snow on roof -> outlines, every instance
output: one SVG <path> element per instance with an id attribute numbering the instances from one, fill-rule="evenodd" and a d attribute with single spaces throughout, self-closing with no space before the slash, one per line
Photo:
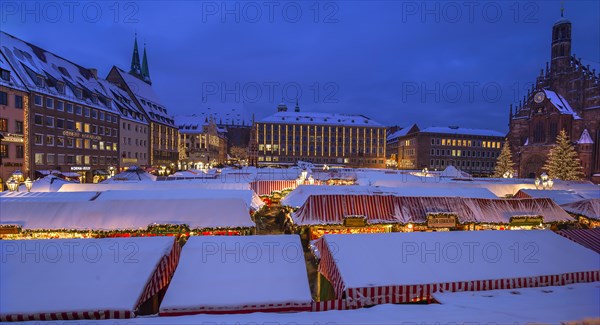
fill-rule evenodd
<path id="1" fill-rule="evenodd" d="M 586 197 L 572 190 L 548 190 L 526 189 L 518 191 L 526 195 L 526 197 L 539 198 L 549 198 L 558 204 L 561 205 L 578 201 L 585 199 Z M 520 196 L 518 192 L 516 196 Z"/>
<path id="2" fill-rule="evenodd" d="M 463 178 L 471 178 L 471 175 L 466 172 L 462 171 L 451 165 L 445 168 L 439 175 L 441 177 Z"/>
<path id="3" fill-rule="evenodd" d="M 593 144 L 594 142 L 591 137 L 587 129 L 584 129 L 578 141 L 576 142 L 579 144 Z"/>
<path id="4" fill-rule="evenodd" d="M 170 237 L 138 238 L 80 239 L 0 241 L 0 250 L 2 254 L 0 278 L 0 315 L 15 314 L 34 314 L 60 312 L 93 312 L 105 310 L 133 311 L 151 276 L 163 256 L 168 255 L 174 245 L 174 238 Z M 135 254 L 130 254 L 132 246 Z M 23 251 L 32 252 L 23 255 Z"/>
<path id="5" fill-rule="evenodd" d="M 160 99 L 155 92 L 152 86 L 119 68 L 115 68 L 133 94 L 137 99 L 139 104 L 144 110 L 151 120 L 157 122 L 170 125 L 171 126 L 175 126 L 173 117 L 169 115 L 165 107 L 161 103 Z"/>
<path id="6" fill-rule="evenodd" d="M 179 264 L 160 307 L 160 313 L 193 311 L 203 307 L 207 308 L 243 310 L 251 305 L 295 303 L 309 306 L 312 301 L 302 246 L 298 235 L 269 235 L 267 236 L 226 236 L 218 237 L 206 236 L 190 237 L 183 249 Z"/>
<path id="7" fill-rule="evenodd" d="M 46 94 L 85 105 L 113 112 L 119 114 L 111 104 L 112 98 L 103 85 L 92 73 L 89 68 L 85 68 L 52 53 L 17 38 L 4 32 L 0 32 L 0 49 L 16 72 L 30 90 Z M 81 98 L 76 97 L 72 87 L 81 89 L 83 94 Z M 37 76 L 43 77 L 45 81 L 43 87 L 37 84 Z M 64 92 L 60 92 L 57 87 L 56 82 L 63 82 Z M 92 93 L 99 99 L 95 103 L 91 97 Z"/>
<path id="8" fill-rule="evenodd" d="M 372 224 L 384 223 L 391 224 L 426 223 L 428 214 L 440 212 L 456 214 L 459 223 L 509 224 L 511 217 L 532 215 L 543 217 L 544 223 L 559 222 L 571 222 L 575 220 L 550 199 L 487 199 L 448 197 L 417 197 L 382 195 L 346 195 L 311 195 L 301 207 L 291 215 L 293 222 L 299 225 L 320 225 L 327 224 L 336 225 L 343 224 L 345 217 L 351 215 L 361 215 L 366 217 L 368 222 Z"/>
<path id="9" fill-rule="evenodd" d="M 336 125 L 351 126 L 365 126 L 382 127 L 384 126 L 363 115 L 332 113 L 293 112 L 279 112 L 277 113 L 265 118 L 259 122 L 264 123 L 300 124 Z"/>
<path id="10" fill-rule="evenodd" d="M 426 184 L 420 185 L 414 183 L 414 186 L 404 187 L 397 187 L 361 186 L 357 185 L 339 186 L 300 185 L 281 200 L 282 205 L 294 207 L 299 207 L 303 205 L 311 195 L 332 195 L 336 194 L 357 195 L 387 195 L 400 196 L 423 197 L 453 197 L 486 198 L 491 199 L 498 198 L 490 191 L 483 188 L 438 187 L 431 187 Z"/>
<path id="11" fill-rule="evenodd" d="M 129 169 L 122 171 L 124 172 L 119 173 L 112 177 L 102 181 L 103 184 L 107 184 L 125 182 L 152 182 L 156 181 L 157 177 L 137 167 L 133 168 L 130 167 Z"/>
<path id="12" fill-rule="evenodd" d="M 251 126 L 252 122 L 251 118 L 243 107 L 227 108 L 213 108 L 209 107 L 207 108 L 203 108 L 197 109 L 193 115 L 181 116 L 177 116 L 175 117 L 177 125 L 181 125 L 180 121 L 184 121 L 187 119 L 191 119 L 192 125 L 196 119 L 203 124 L 212 118 L 217 125 L 234 126 Z"/>
<path id="13" fill-rule="evenodd" d="M 563 204 L 560 206 L 566 211 L 577 215 L 581 215 L 598 220 L 600 220 L 600 198 L 592 198 L 594 199 L 589 199 Z"/>
<path id="14" fill-rule="evenodd" d="M 150 190 L 109 190 L 99 193 L 95 201 L 135 200 L 164 200 L 177 199 L 184 200 L 207 199 L 227 199 L 232 198 L 241 199 L 245 202 L 249 209 L 256 210 L 260 209 L 265 204 L 253 190 L 240 190 L 236 189 L 228 190 L 218 190 L 202 188 L 180 188 L 166 191 Z M 66 194 L 73 194 L 78 192 L 58 192 Z M 80 192 L 84 194 L 89 192 Z"/>
<path id="15" fill-rule="evenodd" d="M 17 202 L 21 202 L 25 204 L 29 202 L 61 202 L 84 201 L 89 201 L 99 194 L 96 192 L 74 192 L 70 193 L 60 192 L 10 192 L 6 191 L 4 192 L 0 192 L 0 204 L 11 201 Z"/>
<path id="16" fill-rule="evenodd" d="M 500 290 L 461 292 L 437 292 L 433 294 L 434 298 L 444 306 L 470 309 L 473 308 L 475 313 L 499 316 L 509 314 L 514 317 L 518 317 L 523 320 L 513 323 L 534 323 L 543 324 L 576 323 L 584 319 L 596 319 L 600 316 L 600 312 L 596 306 L 600 306 L 600 282 L 579 283 L 562 286 L 555 286 L 536 288 L 523 288 L 507 290 Z M 469 314 L 470 310 L 464 312 Z M 595 306 L 597 308 L 589 308 Z"/>
<path id="17" fill-rule="evenodd" d="M 410 126 L 402 128 L 399 130 L 388 135 L 387 140 L 388 141 L 407 135 L 412 128 L 416 126 L 416 124 L 415 124 L 410 125 Z"/>
<path id="18" fill-rule="evenodd" d="M 565 98 L 559 94 L 551 90 L 547 89 L 543 89 L 544 92 L 549 101 L 555 106 L 560 113 L 573 115 L 573 119 L 581 119 L 578 114 L 574 111 Z"/>
<path id="19" fill-rule="evenodd" d="M 251 227 L 255 226 L 249 215 L 248 207 L 242 198 L 232 198 L 175 199 L 171 198 L 167 200 L 151 200 L 141 199 L 98 201 L 46 202 L 29 202 L 25 204 L 13 201 L 3 202 L 1 224 L 10 225 L 18 225 L 25 229 L 65 229 L 88 230 L 124 230 L 145 229 L 152 224 L 187 224 L 191 229 Z"/>
<path id="20" fill-rule="evenodd" d="M 5 57 L 1 52 L 3 52 L 0 47 L 0 68 L 9 72 L 10 76 L 9 80 L 5 80 L 0 77 L 0 85 L 21 90 L 26 91 L 26 88 L 22 81 L 16 73 Z"/>
<path id="21" fill-rule="evenodd" d="M 54 192 L 58 191 L 61 187 L 66 184 L 78 185 L 79 183 L 63 179 L 54 175 L 50 175 L 43 177 L 33 181 L 32 185 L 31 192 Z M 25 185 L 23 183 L 18 189 L 23 192 L 26 191 Z"/>
<path id="22" fill-rule="evenodd" d="M 420 130 L 421 133 L 434 133 L 445 134 L 464 135 L 481 136 L 500 137 L 504 137 L 507 135 L 504 133 L 492 130 L 484 129 L 474 129 L 458 127 L 453 126 L 445 127 L 439 127 L 433 126 Z"/>
<path id="23" fill-rule="evenodd" d="M 193 115 L 189 116 L 185 116 L 179 115 L 175 117 L 175 123 L 181 132 L 190 134 L 195 133 L 202 133 L 204 125 L 210 123 L 207 117 Z"/>
<path id="24" fill-rule="evenodd" d="M 383 286 L 446 283 L 466 281 L 532 277 L 546 275 L 558 275 L 575 272 L 597 271 L 600 255 L 552 232 L 553 231 L 525 231 L 421 232 L 373 234 L 325 235 L 320 239 L 334 251 L 335 264 L 346 289 Z M 527 256 L 519 255 L 517 263 L 511 247 L 533 247 L 527 252 L 536 252 Z M 448 252 L 452 250 L 452 256 L 441 251 Z M 490 246 L 494 246 L 493 250 L 486 251 Z"/>
<path id="25" fill-rule="evenodd" d="M 161 191 L 204 189 L 221 190 L 250 190 L 250 184 L 241 178 L 236 181 L 232 177 L 229 181 L 225 182 L 220 179 L 213 179 L 203 178 L 197 179 L 175 180 L 149 182 L 123 182 L 103 183 L 93 184 L 89 183 L 81 184 L 65 184 L 58 190 L 61 192 L 77 192 L 86 191 L 103 192 L 109 190 L 144 190 L 148 191 L 152 190 Z"/>

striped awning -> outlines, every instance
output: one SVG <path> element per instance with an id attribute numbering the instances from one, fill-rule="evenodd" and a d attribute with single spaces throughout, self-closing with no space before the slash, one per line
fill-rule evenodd
<path id="1" fill-rule="evenodd" d="M 593 229 L 577 229 L 563 230 L 557 231 L 558 234 L 571 240 L 600 254 L 600 228 L 595 228 Z"/>
<path id="2" fill-rule="evenodd" d="M 587 199 L 571 203 L 560 205 L 564 210 L 571 213 L 584 216 L 591 219 L 600 220 L 600 199 Z"/>

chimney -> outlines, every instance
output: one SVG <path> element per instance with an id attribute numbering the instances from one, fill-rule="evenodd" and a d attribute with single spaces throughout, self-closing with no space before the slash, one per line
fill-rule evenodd
<path id="1" fill-rule="evenodd" d="M 95 79 L 99 78 L 98 77 L 98 70 L 95 68 L 90 68 L 88 69 L 91 74 L 94 78 Z"/>

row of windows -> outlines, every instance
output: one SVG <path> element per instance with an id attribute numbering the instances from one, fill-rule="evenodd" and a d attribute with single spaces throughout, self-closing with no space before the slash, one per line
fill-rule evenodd
<path id="1" fill-rule="evenodd" d="M 364 148 L 364 146 L 352 147 L 352 150 L 348 147 L 345 148 L 341 146 L 337 146 L 338 152 L 343 152 L 355 154 L 383 154 L 383 147 L 370 147 Z M 316 152 L 320 153 L 323 152 L 335 152 L 336 147 L 328 147 L 322 148 L 322 146 L 307 146 L 305 145 L 301 146 L 297 145 L 295 146 L 288 146 L 287 149 L 288 152 Z M 274 145 L 268 144 L 258 144 L 258 151 L 269 152 L 277 152 L 281 150 L 284 154 L 286 151 L 286 147 L 275 144 Z"/>
<path id="2" fill-rule="evenodd" d="M 51 128 L 63 129 L 93 134 L 117 137 L 118 135 L 118 130 L 115 128 L 111 128 L 102 126 L 98 126 L 94 124 L 85 123 L 81 122 L 76 122 L 72 120 L 66 120 L 62 118 L 56 118 L 52 116 L 44 116 L 40 114 L 34 114 L 34 124 L 40 126 L 45 126 Z"/>
<path id="3" fill-rule="evenodd" d="M 53 154 L 35 153 L 34 160 L 36 165 L 104 165 L 118 165 L 118 157 L 102 156 L 74 155 L 57 154 Z"/>
<path id="4" fill-rule="evenodd" d="M 448 149 L 430 149 L 430 156 L 444 156 L 467 157 L 490 158 L 495 158 L 499 156 L 500 152 L 498 151 L 490 152 L 492 151 L 481 151 Z"/>
<path id="5" fill-rule="evenodd" d="M 125 152 L 127 153 L 123 153 L 124 158 L 130 158 L 143 159 L 147 159 L 147 153 L 137 152 L 134 153 L 134 155 L 132 155 L 132 152 Z"/>
<path id="6" fill-rule="evenodd" d="M 15 94 L 14 97 L 14 107 L 20 109 L 24 108 L 23 107 L 23 97 Z M 8 105 L 8 94 L 5 92 L 0 91 L 0 105 Z"/>
<path id="7" fill-rule="evenodd" d="M 134 129 L 135 132 L 139 132 L 145 134 L 147 134 L 147 127 L 137 126 L 139 125 L 133 125 L 135 126 Z M 122 125 L 123 130 L 126 130 L 130 131 L 131 129 L 131 123 L 129 123 L 123 122 Z"/>
<path id="8" fill-rule="evenodd" d="M 147 140 L 135 139 L 134 139 L 135 141 L 133 143 L 132 138 L 124 137 L 123 138 L 123 145 L 131 145 L 135 144 L 135 146 L 139 146 L 146 147 L 147 145 Z"/>
<path id="9" fill-rule="evenodd" d="M 86 149 L 99 150 L 116 151 L 118 150 L 117 143 L 78 138 L 67 137 L 51 135 L 35 134 L 34 137 L 34 144 L 40 146 L 51 146 L 73 148 L 82 148 Z"/>
<path id="10" fill-rule="evenodd" d="M 355 163 L 360 162 L 366 164 L 383 164 L 383 159 L 367 159 L 345 158 L 313 158 L 315 159 L 306 158 L 305 160 L 309 162 L 316 163 Z M 258 159 L 259 162 L 296 162 L 298 159 L 294 157 L 289 157 L 267 156 L 259 156 Z"/>
<path id="11" fill-rule="evenodd" d="M 431 145 L 451 146 L 468 147 L 475 147 L 490 148 L 501 149 L 501 142 L 497 141 L 491 141 L 471 140 L 461 139 L 431 138 Z"/>
<path id="12" fill-rule="evenodd" d="M 463 169 L 485 169 L 490 170 L 494 169 L 495 163 L 490 161 L 485 162 L 477 161 L 461 160 L 453 161 L 455 160 L 434 159 L 430 159 L 430 168 L 434 169 L 439 168 L 443 168 L 450 165 L 462 168 Z"/>
<path id="13" fill-rule="evenodd" d="M 80 116 L 89 117 L 103 121 L 107 122 L 118 123 L 117 119 L 117 115 L 110 114 L 100 110 L 94 109 L 87 107 L 83 107 L 79 105 L 73 105 L 72 103 L 60 101 L 50 97 L 46 97 L 45 106 L 48 109 L 55 109 L 58 111 L 65 111 L 68 113 L 75 114 Z M 41 107 L 43 104 L 43 97 L 40 95 L 34 95 L 34 104 Z"/>
<path id="14" fill-rule="evenodd" d="M 0 157 L 5 158 L 11 158 L 9 152 L 8 147 L 9 146 L 5 144 L 1 144 L 0 147 Z M 15 146 L 16 150 L 14 159 L 15 158 L 24 158 L 24 146 L 22 145 L 17 145 Z"/>

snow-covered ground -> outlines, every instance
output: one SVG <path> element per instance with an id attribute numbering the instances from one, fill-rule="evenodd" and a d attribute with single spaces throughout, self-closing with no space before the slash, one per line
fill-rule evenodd
<path id="1" fill-rule="evenodd" d="M 202 315 L 171 317 L 149 317 L 119 320 L 28 322 L 28 324 L 53 325 L 96 324 L 100 325 L 117 324 L 131 325 L 186 324 L 223 325 L 232 324 L 241 325 L 252 324 L 256 325 L 303 324 L 317 325 L 324 324 L 336 325 L 371 324 L 407 325 L 422 324 L 523 324 L 534 323 L 557 324 L 567 321 L 600 318 L 600 282 L 555 287 L 521 289 L 439 294 L 439 298 L 444 304 L 416 305 L 381 305 L 364 309 L 340 311 L 288 313 L 284 314 L 272 313 L 261 313 L 234 315 Z"/>

